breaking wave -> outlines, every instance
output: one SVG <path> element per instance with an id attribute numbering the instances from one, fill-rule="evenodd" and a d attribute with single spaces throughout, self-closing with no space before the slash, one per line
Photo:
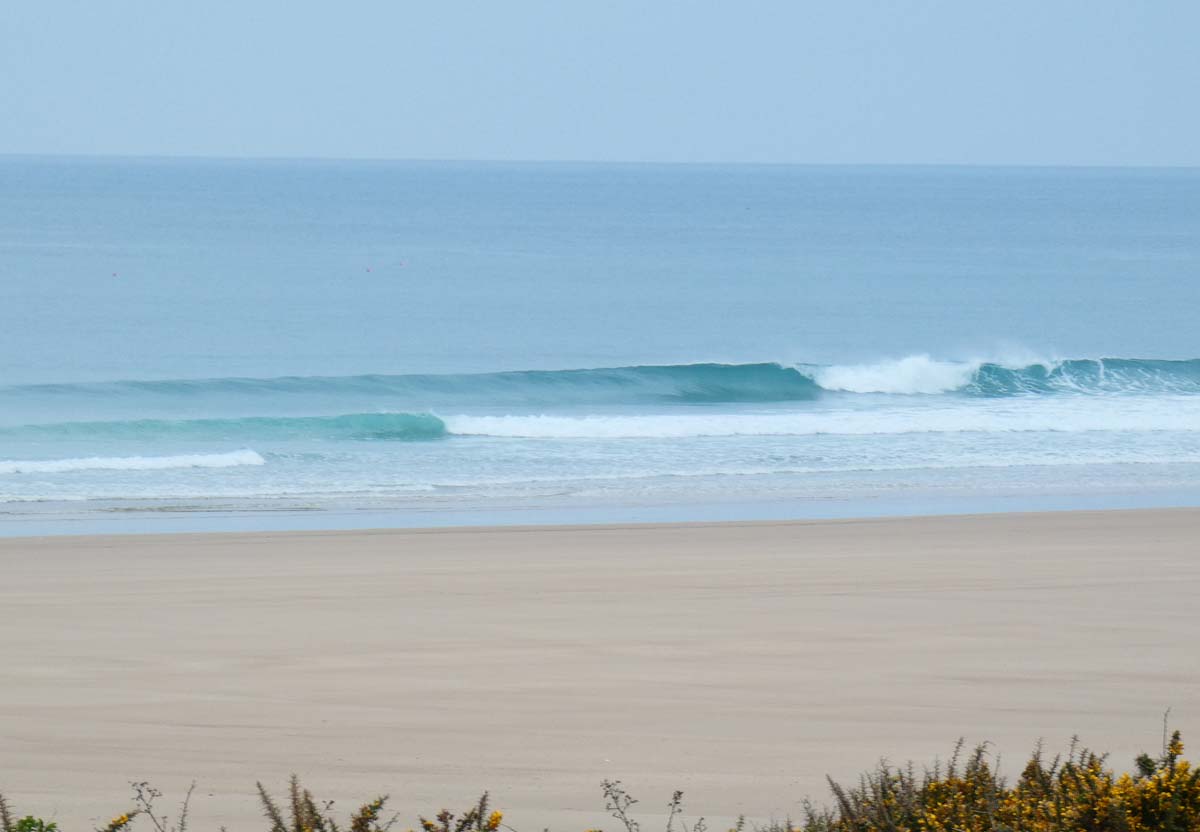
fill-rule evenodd
<path id="1" fill-rule="evenodd" d="M 1184 360 L 1129 359 L 1111 358 L 1035 362 L 1017 366 L 982 361 L 966 362 L 938 361 L 926 355 L 913 355 L 900 359 L 861 365 L 838 365 L 807 368 L 815 382 L 824 390 L 856 393 L 921 394 L 957 393 L 976 397 L 999 397 L 1061 394 L 1102 395 L 1125 394 L 1200 394 L 1200 359 Z"/>
<path id="2" fill-rule="evenodd" d="M 1077 359 L 1023 363 L 936 360 L 925 354 L 863 364 L 825 365 L 776 363 L 653 365 L 608 368 L 437 375 L 377 375 L 134 381 L 0 387 L 0 401 L 28 398 L 51 401 L 79 401 L 98 406 L 106 401 L 137 399 L 151 406 L 171 402 L 276 400 L 280 397 L 319 398 L 332 401 L 361 400 L 406 405 L 405 410 L 460 404 L 503 406 L 669 403 L 739 403 L 811 400 L 830 393 L 913 395 L 955 394 L 976 397 L 1000 397 L 1061 394 L 1106 395 L 1129 393 L 1200 394 L 1200 359 L 1176 360 L 1121 358 Z"/>

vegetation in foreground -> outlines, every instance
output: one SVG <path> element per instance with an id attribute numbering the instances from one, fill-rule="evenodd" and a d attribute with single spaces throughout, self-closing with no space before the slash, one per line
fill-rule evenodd
<path id="1" fill-rule="evenodd" d="M 1160 757 L 1139 756 L 1131 773 L 1115 774 L 1104 757 L 1074 743 L 1068 753 L 1048 760 L 1038 748 L 1011 785 L 996 770 L 985 745 L 964 756 L 961 743 L 948 764 L 917 772 L 913 766 L 893 767 L 883 762 L 850 787 L 830 781 L 834 801 L 824 809 L 805 802 L 801 817 L 759 825 L 740 820 L 730 832 L 1143 832 L 1200 832 L 1200 771 L 1183 758 L 1183 743 L 1177 731 L 1165 743 Z M 386 795 L 365 803 L 341 823 L 336 819 L 332 802 L 320 802 L 293 777 L 283 804 L 258 783 L 258 791 L 269 832 L 390 832 L 400 818 L 385 813 Z M 155 807 L 161 794 L 146 783 L 135 783 L 130 807 L 96 832 L 122 832 L 142 818 L 145 832 L 187 832 L 190 789 L 173 823 Z M 421 832 L 496 832 L 502 827 L 510 831 L 499 811 L 491 811 L 487 792 L 473 806 L 458 814 L 443 810 L 432 819 L 417 818 Z M 634 808 L 637 802 L 618 781 L 603 782 L 604 805 L 622 832 L 642 832 Z M 31 816 L 18 818 L 0 794 L 0 832 L 59 832 L 56 824 Z M 666 832 L 709 832 L 703 817 L 690 824 L 683 818 L 683 794 L 676 791 L 667 805 Z"/>

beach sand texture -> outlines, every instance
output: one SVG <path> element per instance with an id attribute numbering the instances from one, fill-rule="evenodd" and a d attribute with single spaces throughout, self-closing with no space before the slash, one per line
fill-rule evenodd
<path id="1" fill-rule="evenodd" d="M 928 761 L 948 755 L 957 737 L 993 741 L 1012 775 L 1040 736 L 1056 751 L 1076 733 L 1126 767 L 1139 750 L 1156 751 L 1164 708 L 1196 749 L 1200 735 L 1200 509 L 813 522 L 0 539 L 0 786 L 18 810 L 55 818 L 67 829 L 89 829 L 127 808 L 127 781 L 149 779 L 175 799 L 196 779 L 192 829 L 264 829 L 252 791 L 257 778 L 280 790 L 291 771 L 341 807 L 390 791 L 404 829 L 445 805 L 457 808 L 488 788 L 509 822 L 521 830 L 607 828 L 598 784 L 605 778 L 622 778 L 648 816 L 660 815 L 672 789 L 684 789 L 688 816 L 787 815 L 805 795 L 825 800 L 824 775 L 850 779 L 882 757 Z"/>

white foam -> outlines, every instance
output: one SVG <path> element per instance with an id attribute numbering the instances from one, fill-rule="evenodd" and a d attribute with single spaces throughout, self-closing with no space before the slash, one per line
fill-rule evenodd
<path id="1" fill-rule="evenodd" d="M 141 456 L 123 457 L 97 457 L 44 460 L 0 460 L 0 474 L 62 473 L 66 472 L 96 470 L 157 470 L 187 468 L 224 468 L 240 466 L 260 466 L 265 464 L 264 457 L 250 449 L 243 449 L 233 452 L 214 454 L 194 454 L 152 457 Z"/>
<path id="2" fill-rule="evenodd" d="M 817 383 L 826 390 L 862 393 L 918 394 L 934 394 L 956 390 L 970 382 L 981 361 L 961 362 L 937 361 L 925 353 L 869 364 L 828 366 L 813 369 L 813 376 Z"/>
<path id="3" fill-rule="evenodd" d="M 450 434 L 518 438 L 572 439 L 667 438 L 745 436 L 853 435 L 978 432 L 982 433 L 1122 431 L 1200 431 L 1200 401 L 1193 397 L 1149 398 L 1076 401 L 1024 400 L 1016 407 L 1008 401 L 965 402 L 956 406 L 848 410 L 798 411 L 779 413 L 743 413 L 556 416 L 549 415 L 455 416 L 443 418 Z"/>

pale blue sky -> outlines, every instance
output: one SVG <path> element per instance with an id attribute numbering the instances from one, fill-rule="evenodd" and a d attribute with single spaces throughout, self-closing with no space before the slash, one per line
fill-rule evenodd
<path id="1" fill-rule="evenodd" d="M 257 0 L 5 0 L 0 18 L 0 153 L 840 163 L 1061 164 L 1200 165 L 1200 3 L 1195 0 L 1008 0 L 1004 2 L 886 0 L 692 2 L 547 0 L 272 2 Z"/>

